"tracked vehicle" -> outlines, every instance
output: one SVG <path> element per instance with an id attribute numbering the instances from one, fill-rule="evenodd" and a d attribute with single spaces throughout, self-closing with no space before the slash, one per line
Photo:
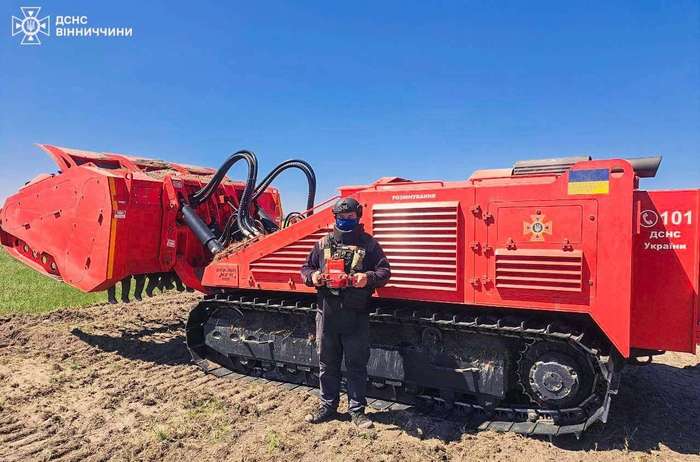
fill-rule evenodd
<path id="1" fill-rule="evenodd" d="M 365 209 L 361 224 L 380 241 L 393 270 L 390 282 L 376 292 L 371 302 L 368 395 L 383 407 L 420 405 L 475 421 L 483 428 L 542 435 L 579 434 L 600 420 L 605 423 L 624 365 L 644 362 L 665 351 L 694 352 L 700 337 L 698 318 L 700 189 L 651 191 L 640 190 L 640 179 L 655 176 L 661 158 L 591 160 L 581 157 L 516 162 L 512 168 L 476 171 L 464 181 L 415 181 L 386 176 L 366 185 L 340 187 L 339 196 L 356 198 Z M 186 287 L 206 294 L 189 315 L 185 336 L 194 361 L 204 370 L 220 376 L 241 374 L 312 387 L 318 384 L 318 359 L 314 339 L 315 292 L 301 280 L 299 270 L 312 246 L 332 229 L 331 199 L 315 206 L 316 177 L 310 165 L 300 160 L 285 161 L 258 183 L 256 155 L 247 151 L 236 152 L 217 170 L 111 153 L 99 153 L 41 145 L 57 162 L 59 173 L 37 177 L 7 199 L 0 213 L 1 243 L 12 256 L 38 271 L 85 291 L 111 290 L 110 300 L 116 302 L 115 285 L 121 281 L 122 301 L 128 301 L 131 278 L 136 282 L 135 298 L 158 287 Z M 292 168 L 304 172 L 308 193 L 307 210 L 283 214 L 279 191 L 270 186 L 278 174 Z M 247 165 L 245 182 L 230 181 L 226 174 L 237 161 Z"/>

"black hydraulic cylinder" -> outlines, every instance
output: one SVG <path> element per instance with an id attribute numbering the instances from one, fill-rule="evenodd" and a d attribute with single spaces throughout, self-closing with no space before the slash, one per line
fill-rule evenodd
<path id="1" fill-rule="evenodd" d="M 198 239 L 212 254 L 216 254 L 222 251 L 223 247 L 212 232 L 192 208 L 188 204 L 183 204 L 181 207 L 182 216 L 185 223 L 193 232 Z"/>

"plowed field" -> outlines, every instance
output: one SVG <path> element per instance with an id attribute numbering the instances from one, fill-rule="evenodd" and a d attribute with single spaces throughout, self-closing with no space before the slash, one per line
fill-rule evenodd
<path id="1" fill-rule="evenodd" d="M 0 461 L 55 460 L 158 460 L 186 461 L 326 460 L 389 461 L 420 460 L 609 460 L 627 458 L 634 460 L 700 459 L 700 368 L 694 355 L 666 354 L 657 363 L 643 367 L 630 367 L 625 371 L 620 394 L 614 399 L 609 424 L 591 429 L 578 440 L 571 436 L 550 440 L 487 432 L 479 434 L 452 422 L 425 416 L 411 410 L 372 412 L 376 430 L 362 433 L 345 420 L 314 426 L 303 423 L 303 416 L 316 405 L 316 398 L 306 391 L 288 390 L 276 383 L 247 379 L 220 379 L 203 373 L 190 363 L 184 340 L 184 322 L 196 295 L 165 295 L 138 303 L 61 310 L 45 315 L 11 315 L 0 318 Z"/>

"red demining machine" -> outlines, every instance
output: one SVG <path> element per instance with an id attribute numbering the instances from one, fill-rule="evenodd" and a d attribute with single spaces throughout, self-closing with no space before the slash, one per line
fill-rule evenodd
<path id="1" fill-rule="evenodd" d="M 643 364 L 664 351 L 694 352 L 699 340 L 699 189 L 651 191 L 639 190 L 640 178 L 655 176 L 661 157 L 599 160 L 579 157 L 516 162 L 512 168 L 479 170 L 463 181 L 415 181 L 385 176 L 368 185 L 340 187 L 339 196 L 356 198 L 364 208 L 362 226 L 381 243 L 393 270 L 389 284 L 377 290 L 371 302 L 368 395 L 382 406 L 429 406 L 433 411 L 475 422 L 482 428 L 540 435 L 579 434 L 598 421 L 605 422 L 625 364 Z M 333 228 L 331 199 L 314 206 L 316 179 L 312 168 L 302 160 L 285 161 L 258 182 L 256 155 L 245 150 L 232 154 L 218 170 L 111 153 L 100 153 L 40 145 L 57 162 L 59 173 L 36 177 L 7 199 L 0 213 L 2 246 L 15 258 L 39 272 L 87 292 L 108 290 L 110 300 L 116 303 L 115 284 L 121 282 L 121 298 L 127 302 L 133 278 L 135 299 L 157 287 L 191 288 L 206 294 L 190 313 L 186 329 L 187 344 L 197 365 L 218 376 L 242 374 L 311 388 L 318 385 L 318 360 L 314 335 L 315 291 L 302 282 L 300 268 L 314 244 Z M 300 169 L 308 182 L 308 210 L 283 214 L 279 191 L 269 186 L 282 171 Z M 231 181 L 226 174 L 238 161 L 248 166 L 245 181 Z"/>

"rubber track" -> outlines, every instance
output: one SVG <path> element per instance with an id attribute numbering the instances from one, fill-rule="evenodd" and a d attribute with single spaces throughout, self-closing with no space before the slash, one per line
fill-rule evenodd
<path id="1" fill-rule="evenodd" d="M 596 349 L 586 345 L 582 333 L 564 332 L 552 323 L 532 325 L 532 321 L 523 319 L 514 323 L 512 314 L 505 318 L 494 317 L 491 313 L 487 316 L 466 316 L 457 309 L 453 313 L 422 310 L 401 310 L 377 307 L 370 314 L 370 322 L 375 323 L 411 324 L 423 327 L 433 326 L 439 329 L 482 334 L 537 339 L 568 343 L 586 357 L 597 371 L 593 393 L 576 407 L 558 410 L 551 410 L 503 404 L 491 407 L 461 401 L 447 402 L 438 396 L 414 394 L 415 402 L 409 404 L 431 409 L 431 413 L 448 418 L 467 418 L 479 422 L 478 429 L 533 435 L 557 436 L 567 434 L 579 435 L 598 421 L 606 422 L 612 394 L 616 394 L 619 381 L 619 372 L 611 355 L 606 361 Z M 226 307 L 234 309 L 314 315 L 318 306 L 307 298 L 300 297 L 274 298 L 218 294 L 208 296 L 195 307 L 189 316 L 198 315 L 200 311 Z M 220 377 L 242 379 L 240 375 L 207 358 L 200 358 L 193 348 L 198 346 L 188 345 L 194 361 L 202 370 Z M 316 388 L 316 382 L 307 378 L 319 375 L 317 368 L 299 368 L 307 372 L 302 383 L 281 383 L 282 387 L 292 389 L 303 387 L 309 389 Z M 381 409 L 407 408 L 406 404 L 368 398 L 368 405 Z M 204 317 L 200 324 L 187 326 L 188 331 L 202 328 L 208 317 Z M 277 364 L 265 364 L 266 367 L 277 367 Z M 268 380 L 254 376 L 251 380 Z M 555 424 L 565 420 L 565 425 Z M 403 392 L 409 392 L 401 385 Z M 252 372 L 262 374 L 261 370 Z"/>

